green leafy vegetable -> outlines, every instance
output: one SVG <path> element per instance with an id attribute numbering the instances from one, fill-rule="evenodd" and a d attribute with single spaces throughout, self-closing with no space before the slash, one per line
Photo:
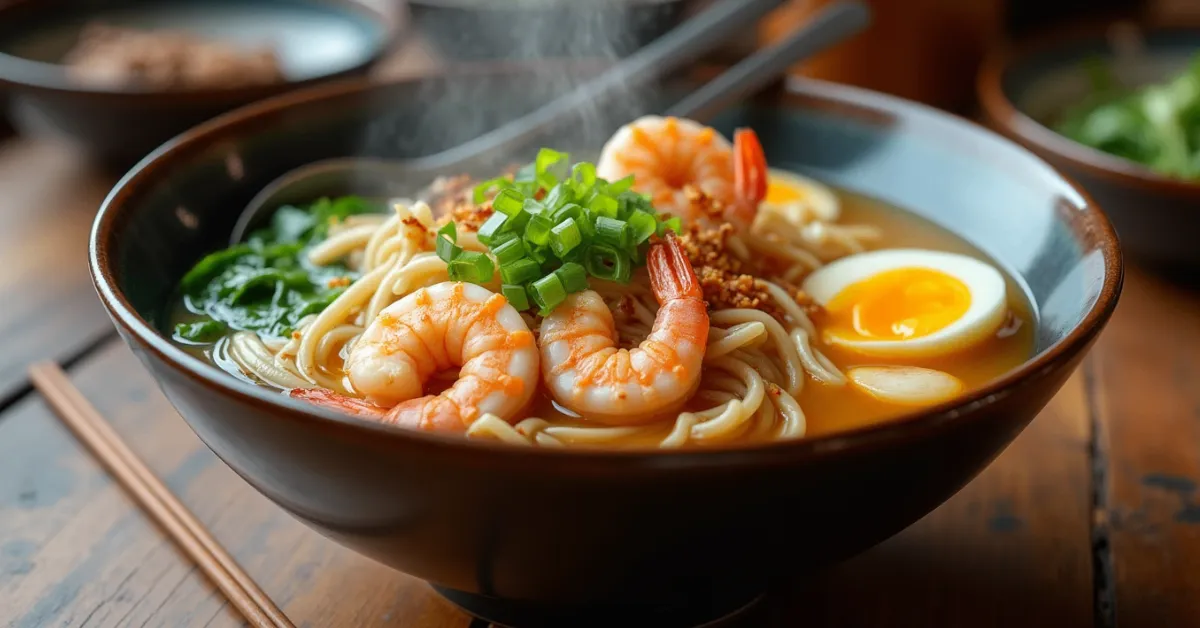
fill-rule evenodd
<path id="1" fill-rule="evenodd" d="M 180 283 L 184 303 L 189 312 L 200 317 L 198 321 L 176 325 L 174 332 L 178 340 L 194 343 L 213 343 L 231 329 L 253 331 L 276 337 L 286 336 L 304 317 L 323 311 L 357 276 L 343 265 L 315 266 L 308 261 L 307 250 L 327 238 L 329 226 L 352 215 L 379 211 L 383 208 L 359 197 L 348 196 L 334 199 L 323 198 L 306 207 L 283 206 L 273 214 L 269 226 L 251 234 L 244 243 L 208 255 L 185 274 Z M 444 235 L 439 231 L 438 252 L 442 254 Z M 448 245 L 456 248 L 451 224 Z"/>
<path id="2" fill-rule="evenodd" d="M 1078 142 L 1105 152 L 1146 166 L 1163 175 L 1186 179 L 1200 179 L 1200 55 L 1197 55 L 1185 71 L 1167 81 L 1134 89 L 1122 89 L 1107 65 L 1100 61 L 1090 60 L 1085 67 L 1092 86 L 1092 92 L 1079 104 L 1066 110 L 1054 127 L 1058 132 Z"/>
<path id="3" fill-rule="evenodd" d="M 488 180 L 475 187 L 474 201 L 481 203 L 491 195 L 494 214 L 481 225 L 478 236 L 499 266 L 504 294 L 519 311 L 535 306 L 545 315 L 571 294 L 588 288 L 587 276 L 622 282 L 630 281 L 634 265 L 643 262 L 652 236 L 682 229 L 679 218 L 659 216 L 648 197 L 632 191 L 633 176 L 612 183 L 598 176 L 594 163 L 581 162 L 569 166 L 569 154 L 543 147 L 534 160 L 511 177 Z M 480 276 L 479 282 L 491 281 L 493 274 L 470 271 L 454 257 L 452 277 Z"/>

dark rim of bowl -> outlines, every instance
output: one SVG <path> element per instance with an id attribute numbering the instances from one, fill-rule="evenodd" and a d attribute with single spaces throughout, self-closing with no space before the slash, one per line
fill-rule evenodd
<path id="1" fill-rule="evenodd" d="M 1145 189 L 1200 199 L 1200 183 L 1162 175 L 1141 164 L 1112 155 L 1069 139 L 1036 120 L 1017 107 L 1004 88 L 1005 79 L 1011 69 L 1047 52 L 1075 47 L 1105 39 L 1106 26 L 1089 28 L 1066 35 L 1048 35 L 1018 46 L 1003 46 L 995 48 L 986 55 L 977 76 L 976 91 L 984 113 L 991 125 L 1042 156 L 1053 159 L 1098 177 Z M 1139 30 L 1150 33 L 1200 33 L 1197 27 L 1179 26 L 1143 26 Z"/>
<path id="2" fill-rule="evenodd" d="M 918 438 L 1015 392 L 1069 362 L 1088 347 L 1114 311 L 1123 281 L 1123 263 L 1112 224 L 1085 192 L 1027 150 L 1013 146 L 1049 170 L 1085 201 L 1072 223 L 1073 230 L 1102 251 L 1105 276 L 1097 300 L 1070 333 L 1012 371 L 954 400 L 900 415 L 886 422 L 804 439 L 671 450 L 646 448 L 626 449 L 521 447 L 489 440 L 399 428 L 318 407 L 238 379 L 177 346 L 137 313 L 119 289 L 108 249 L 116 225 L 125 209 L 178 160 L 211 146 L 215 140 L 261 126 L 263 119 L 282 115 L 295 106 L 366 92 L 382 85 L 363 80 L 345 80 L 255 103 L 208 121 L 174 138 L 146 157 L 117 183 L 101 206 L 90 235 L 89 266 L 99 297 L 118 326 L 165 364 L 212 391 L 312 427 L 334 431 L 342 438 L 377 443 L 396 442 L 485 454 L 512 464 L 565 457 L 583 461 L 627 460 L 643 468 L 683 468 L 701 460 L 715 464 L 751 452 L 764 464 L 806 457 L 837 455 L 846 450 L 871 451 L 903 438 Z M 867 116 L 890 110 L 936 120 L 960 132 L 988 136 L 989 141 L 1006 141 L 971 122 L 916 103 L 862 89 L 814 80 L 788 80 L 786 99 L 800 99 Z M 459 67 L 436 76 L 465 77 L 493 74 L 523 67 L 518 64 L 498 63 Z M 435 76 L 412 76 L 385 85 L 425 80 Z"/>
<path id="3" fill-rule="evenodd" d="M 393 50 L 408 28 L 400 11 L 387 8 L 388 2 L 379 6 L 364 0 L 317 0 L 321 3 L 334 5 L 360 14 L 383 27 L 382 39 L 370 56 L 351 66 L 326 74 L 268 85 L 227 88 L 167 91 L 139 89 L 133 86 L 93 87 L 71 81 L 60 64 L 36 61 L 0 52 L 0 87 L 6 87 L 14 91 L 34 91 L 103 99 L 152 98 L 172 103 L 247 102 L 274 96 L 283 91 L 288 91 L 355 75 L 373 66 Z M 0 20 L 8 19 L 9 14 L 21 11 L 42 11 L 37 0 L 16 0 L 9 5 L 0 5 Z"/>

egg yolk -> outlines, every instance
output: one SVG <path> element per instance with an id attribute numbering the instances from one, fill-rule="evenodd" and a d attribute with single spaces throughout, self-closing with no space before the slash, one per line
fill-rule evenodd
<path id="1" fill-rule="evenodd" d="M 900 340 L 923 337 L 943 329 L 964 315 L 972 302 L 969 288 L 957 278 L 939 271 L 925 268 L 899 268 L 882 272 L 844 288 L 825 307 L 827 318 L 826 333 L 849 339 Z"/>
<path id="2" fill-rule="evenodd" d="M 804 189 L 789 182 L 774 180 L 769 180 L 767 192 L 764 202 L 771 204 L 783 204 L 802 201 L 808 197 Z"/>

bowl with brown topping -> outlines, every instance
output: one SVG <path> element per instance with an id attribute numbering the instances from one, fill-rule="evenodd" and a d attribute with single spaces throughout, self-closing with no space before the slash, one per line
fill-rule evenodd
<path id="1" fill-rule="evenodd" d="M 18 0 L 0 8 L 0 88 L 9 93 L 9 114 L 18 132 L 66 137 L 102 164 L 123 170 L 159 144 L 187 128 L 223 112 L 266 97 L 327 80 L 366 73 L 392 45 L 402 25 L 401 15 L 384 4 L 352 0 L 261 2 L 175 0 L 148 2 L 137 0 L 81 5 L 55 1 Z"/>

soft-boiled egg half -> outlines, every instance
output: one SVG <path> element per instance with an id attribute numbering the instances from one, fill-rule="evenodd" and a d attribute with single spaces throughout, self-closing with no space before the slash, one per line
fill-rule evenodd
<path id="1" fill-rule="evenodd" d="M 814 271 L 803 283 L 803 290 L 826 311 L 821 323 L 823 339 L 828 343 L 865 355 L 881 357 L 934 357 L 954 353 L 975 345 L 993 335 L 1004 322 L 1008 311 L 1005 280 L 999 271 L 984 262 L 962 255 L 919 249 L 888 249 L 847 256 Z"/>
<path id="2" fill-rule="evenodd" d="M 840 212 L 839 200 L 832 190 L 819 182 L 800 175 L 777 169 L 770 169 L 768 173 L 768 185 L 766 195 L 762 202 L 763 208 L 783 214 L 794 224 L 804 224 L 814 219 L 829 222 L 837 220 Z"/>

